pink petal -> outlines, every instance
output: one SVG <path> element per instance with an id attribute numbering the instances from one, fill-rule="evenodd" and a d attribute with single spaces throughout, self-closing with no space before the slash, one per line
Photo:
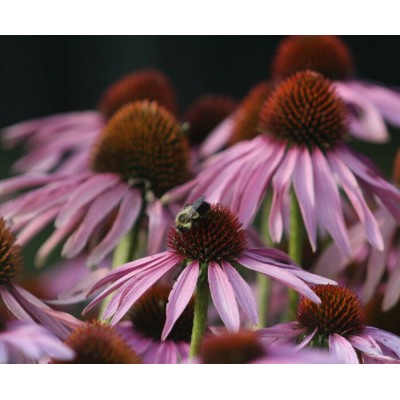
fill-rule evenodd
<path id="1" fill-rule="evenodd" d="M 161 336 L 161 340 L 165 340 L 171 331 L 175 323 L 187 306 L 195 290 L 199 274 L 199 261 L 193 261 L 190 265 L 186 266 L 182 273 L 179 276 L 170 293 L 166 310 L 166 321 Z"/>
<path id="2" fill-rule="evenodd" d="M 319 304 L 321 302 L 319 298 L 310 287 L 309 287 L 300 279 L 288 270 L 272 265 L 266 264 L 254 259 L 247 256 L 242 256 L 236 260 L 244 266 L 251 269 L 265 274 L 274 278 L 297 291 L 302 295 Z"/>
<path id="3" fill-rule="evenodd" d="M 263 328 L 257 331 L 261 337 L 270 338 L 277 338 L 281 337 L 288 338 L 295 338 L 306 331 L 306 329 L 300 326 L 297 321 L 288 322 L 280 323 L 268 328 Z"/>
<path id="4" fill-rule="evenodd" d="M 336 185 L 332 171 L 330 169 L 325 157 L 319 149 L 314 149 L 312 156 L 315 189 L 316 201 L 316 207 L 318 219 L 331 235 L 337 245 L 345 254 L 350 255 L 351 251 L 343 216 L 341 203 L 337 186 Z"/>
<path id="5" fill-rule="evenodd" d="M 210 262 L 208 268 L 208 277 L 211 294 L 214 304 L 221 318 L 228 330 L 234 331 L 238 331 L 240 326 L 239 312 L 235 297 L 234 291 L 226 275 L 216 262 Z"/>
<path id="6" fill-rule="evenodd" d="M 389 134 L 383 119 L 379 111 L 369 99 L 357 93 L 352 84 L 350 84 L 335 82 L 336 91 L 343 99 L 346 103 L 355 108 L 359 115 L 352 115 L 350 120 L 351 124 L 350 128 L 353 135 L 358 138 L 367 141 L 382 143 L 389 141 Z"/>
<path id="7" fill-rule="evenodd" d="M 352 204 L 361 222 L 365 225 L 366 235 L 370 243 L 379 250 L 383 250 L 383 239 L 380 230 L 376 221 L 364 199 L 363 195 L 354 176 L 344 163 L 338 158 L 336 154 L 332 152 L 328 154 L 328 158 L 331 164 L 333 171 L 337 173 L 341 184 Z"/>
<path id="8" fill-rule="evenodd" d="M 120 179 L 117 174 L 97 174 L 91 176 L 76 189 L 60 211 L 55 224 L 57 227 L 61 227 L 65 223 L 83 206 L 89 203 L 99 195 L 118 183 Z"/>
<path id="9" fill-rule="evenodd" d="M 216 127 L 209 134 L 201 146 L 200 150 L 200 154 L 201 158 L 207 158 L 218 151 L 225 146 L 228 142 L 232 133 L 236 116 L 235 114 L 229 116 L 225 119 Z"/>
<path id="10" fill-rule="evenodd" d="M 396 355 L 396 356 L 400 358 L 400 337 L 391 333 L 382 330 L 374 327 L 368 326 L 364 328 L 364 333 L 370 336 L 376 341 L 381 344 L 393 351 Z"/>
<path id="11" fill-rule="evenodd" d="M 269 228 L 272 240 L 279 243 L 281 241 L 283 230 L 283 201 L 284 195 L 288 192 L 292 175 L 297 161 L 297 148 L 291 148 L 288 152 L 275 172 L 272 179 L 273 195 L 269 219 Z"/>
<path id="12" fill-rule="evenodd" d="M 310 154 L 306 148 L 297 149 L 299 155 L 298 164 L 300 167 L 294 169 L 293 174 L 293 184 L 296 195 L 310 243 L 314 252 L 316 249 L 316 221 L 315 214 L 316 216 L 315 204 L 314 189 L 313 168 Z"/>
<path id="13" fill-rule="evenodd" d="M 114 325 L 123 317 L 133 304 L 143 293 L 164 275 L 172 268 L 175 267 L 175 264 L 171 263 L 160 267 L 141 279 L 136 283 L 134 284 L 121 301 L 121 302 L 117 311 L 114 315 L 110 324 Z"/>
<path id="14" fill-rule="evenodd" d="M 106 257 L 116 246 L 119 240 L 136 224 L 142 207 L 142 199 L 139 191 L 133 189 L 129 189 L 122 199 L 117 216 L 110 230 L 104 238 L 104 239 L 91 251 L 86 263 L 90 266 L 96 265 Z"/>
<path id="15" fill-rule="evenodd" d="M 237 299 L 239 303 L 243 308 L 252 323 L 255 325 L 258 323 L 258 313 L 257 304 L 251 288 L 250 287 L 237 271 L 236 269 L 226 262 L 222 262 L 222 268 L 228 278 L 230 283 L 232 286 L 235 293 Z"/>
<path id="16" fill-rule="evenodd" d="M 87 243 L 94 230 L 99 223 L 104 220 L 109 213 L 116 207 L 128 190 L 128 186 L 125 184 L 118 184 L 117 186 L 98 196 L 90 206 L 87 213 L 84 218 L 79 227 L 63 246 L 62 254 L 64 257 L 71 258 L 80 253 Z"/>
<path id="17" fill-rule="evenodd" d="M 360 364 L 356 353 L 353 347 L 350 342 L 343 337 L 339 335 L 334 333 L 329 335 L 329 348 L 332 353 L 340 360 L 346 363 L 353 364 Z"/>

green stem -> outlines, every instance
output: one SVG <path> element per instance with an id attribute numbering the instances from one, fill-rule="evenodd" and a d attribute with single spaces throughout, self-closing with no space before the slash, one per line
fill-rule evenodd
<path id="1" fill-rule="evenodd" d="M 259 321 L 257 326 L 258 330 L 267 326 L 268 318 L 268 307 L 270 295 L 270 285 L 271 287 L 270 279 L 263 274 L 259 273 L 257 275 L 257 285 L 258 299 Z"/>
<path id="2" fill-rule="evenodd" d="M 301 212 L 294 192 L 292 192 L 291 197 L 290 220 L 290 230 L 288 248 L 288 254 L 297 264 L 301 264 L 302 256 L 303 231 L 302 220 Z M 293 320 L 295 317 L 297 306 L 298 300 L 298 296 L 297 292 L 290 288 L 288 293 L 289 297 L 289 307 L 287 315 L 287 320 Z"/>
<path id="3" fill-rule="evenodd" d="M 137 240 L 138 229 L 134 228 L 134 229 L 128 232 L 120 241 L 114 251 L 112 263 L 112 270 L 130 261 L 133 253 L 135 249 Z M 102 301 L 100 310 L 99 315 L 102 316 L 113 295 L 111 294 Z"/>
<path id="4" fill-rule="evenodd" d="M 193 325 L 190 348 L 189 357 L 195 357 L 199 352 L 200 346 L 205 330 L 207 322 L 207 316 L 209 297 L 209 288 L 207 279 L 202 279 L 200 278 L 197 284 L 196 296 L 195 305 Z"/>

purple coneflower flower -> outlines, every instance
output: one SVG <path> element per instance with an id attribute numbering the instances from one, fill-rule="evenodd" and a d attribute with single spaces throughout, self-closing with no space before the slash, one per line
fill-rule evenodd
<path id="1" fill-rule="evenodd" d="M 86 162 L 85 152 L 89 149 L 114 113 L 124 105 L 136 100 L 154 100 L 175 114 L 177 113 L 177 105 L 176 96 L 173 87 L 168 78 L 162 72 L 152 69 L 135 72 L 125 76 L 110 86 L 104 93 L 99 102 L 98 111 L 87 111 L 64 113 L 19 123 L 3 130 L 3 136 L 5 144 L 10 147 L 23 142 L 26 149 L 27 154 L 17 161 L 13 168 L 17 172 L 44 172 L 54 170 L 71 173 L 82 168 Z"/>
<path id="2" fill-rule="evenodd" d="M 124 320 L 118 323 L 116 327 L 125 340 L 140 357 L 144 363 L 157 364 L 174 364 L 188 357 L 191 336 L 192 332 L 194 312 L 194 298 L 192 298 L 174 325 L 174 326 L 164 341 L 161 340 L 161 336 L 166 320 L 166 308 L 171 287 L 167 286 L 154 286 L 141 296 L 134 304 L 125 316 Z"/>
<path id="3" fill-rule="evenodd" d="M 399 90 L 386 88 L 379 84 L 374 84 L 353 78 L 355 68 L 351 51 L 339 37 L 324 35 L 310 36 L 294 36 L 284 39 L 278 48 L 272 64 L 271 81 L 268 85 L 272 88 L 277 84 L 298 72 L 310 70 L 320 73 L 326 78 L 332 81 L 339 96 L 343 99 L 347 106 L 347 112 L 350 122 L 350 134 L 362 140 L 377 142 L 384 142 L 388 140 L 389 136 L 384 119 L 396 126 L 400 126 L 400 97 Z M 230 116 L 213 131 L 203 145 L 201 151 L 202 157 L 207 157 L 219 150 L 227 144 L 240 140 L 253 138 L 258 133 L 251 121 L 257 121 L 256 104 L 266 101 L 260 95 L 257 99 L 252 90 L 235 113 Z M 244 119 L 248 119 L 249 128 L 244 136 L 237 136 Z M 249 110 L 249 101 L 253 101 L 253 110 Z M 270 94 L 266 90 L 265 95 Z"/>
<path id="4" fill-rule="evenodd" d="M 139 228 L 146 213 L 148 217 L 148 250 L 149 254 L 159 251 L 166 231 L 180 206 L 174 202 L 171 193 L 177 186 L 187 181 L 190 177 L 189 147 L 187 139 L 182 133 L 181 126 L 169 112 L 155 102 L 138 101 L 126 105 L 113 116 L 86 156 L 90 163 L 90 167 L 71 175 L 54 174 L 50 176 L 39 177 L 28 175 L 9 179 L 0 183 L 0 194 L 4 194 L 38 185 L 44 186 L 24 194 L 2 205 L 1 210 L 6 219 L 13 224 L 13 230 L 19 232 L 19 244 L 25 243 L 50 222 L 55 220 L 56 229 L 52 236 L 44 243 L 38 253 L 37 261 L 40 265 L 47 256 L 63 239 L 68 238 L 62 252 L 65 257 L 70 258 L 76 256 L 86 249 L 89 253 L 87 261 L 89 265 L 96 265 L 112 251 L 123 236 L 135 226 Z M 166 195 L 170 195 L 169 200 L 163 201 Z"/>
<path id="5" fill-rule="evenodd" d="M 74 352 L 49 331 L 43 327 L 32 322 L 15 321 L 4 323 L 0 322 L 0 364 L 9 363 L 35 363 L 39 361 L 44 357 L 55 357 L 64 360 L 71 360 L 74 356 Z"/>
<path id="6" fill-rule="evenodd" d="M 36 322 L 44 326 L 59 337 L 63 339 L 69 335 L 70 330 L 63 324 L 62 319 L 56 318 L 57 311 L 52 311 L 53 315 L 49 314 L 50 309 L 47 305 L 27 291 L 14 283 L 14 281 L 22 267 L 22 259 L 20 247 L 15 244 L 15 237 L 6 226 L 4 220 L 0 218 L 0 298 L 6 307 L 18 320 L 30 322 Z"/>
<path id="7" fill-rule="evenodd" d="M 337 363 L 338 359 L 332 354 L 327 351 L 311 349 L 298 349 L 293 346 L 269 346 L 264 343 L 256 331 L 242 331 L 236 332 L 229 332 L 216 335 L 209 335 L 205 337 L 200 348 L 199 356 L 190 363 L 215 364 L 247 364 L 251 363 L 262 364 L 308 364 Z"/>
<path id="8" fill-rule="evenodd" d="M 317 285 L 314 289 L 315 293 L 321 298 L 321 304 L 317 305 L 304 298 L 299 302 L 296 317 L 296 321 L 279 324 L 270 328 L 266 328 L 259 331 L 262 336 L 282 344 L 297 341 L 300 348 L 308 346 L 327 348 L 341 360 L 347 363 L 356 363 L 361 362 L 368 363 L 372 360 L 382 363 L 400 363 L 400 337 L 373 327 L 365 326 L 364 319 L 364 312 L 357 296 L 349 289 L 337 286 L 325 285 Z"/>
<path id="9" fill-rule="evenodd" d="M 280 281 L 318 304 L 319 299 L 305 282 L 325 284 L 330 280 L 305 272 L 284 253 L 278 250 L 261 248 L 255 249 L 248 249 L 246 233 L 238 219 L 229 209 L 218 204 L 212 204 L 209 209 L 188 227 L 181 229 L 170 228 L 167 243 L 170 250 L 125 264 L 113 271 L 94 286 L 93 291 L 112 283 L 83 311 L 85 312 L 100 302 L 111 293 L 115 292 L 104 313 L 103 318 L 112 318 L 111 324 L 117 323 L 140 297 L 144 293 L 165 274 L 174 269 L 181 271 L 171 291 L 166 309 L 166 321 L 160 340 L 166 340 L 176 322 L 189 302 L 199 280 L 208 281 L 212 300 L 223 322 L 229 330 L 238 331 L 240 324 L 237 300 L 253 324 L 257 323 L 258 319 L 256 303 L 251 288 L 238 272 L 242 267 L 262 273 Z"/>
<path id="10" fill-rule="evenodd" d="M 272 190 L 272 202 L 269 219 L 269 228 L 272 240 L 279 243 L 288 224 L 291 187 L 297 199 L 312 248 L 316 249 L 317 226 L 329 233 L 340 250 L 347 254 L 351 254 L 349 241 L 342 210 L 342 202 L 339 189 L 343 189 L 365 230 L 368 241 L 376 248 L 382 250 L 383 244 L 381 232 L 363 194 L 378 198 L 395 217 L 400 221 L 400 191 L 383 179 L 369 160 L 350 149 L 345 143 L 347 131 L 345 106 L 327 79 L 315 72 L 307 71 L 296 74 L 279 85 L 268 98 L 261 111 L 259 130 L 263 133 L 252 140 L 239 143 L 208 161 L 202 170 L 187 189 L 191 190 L 189 202 L 204 194 L 212 202 L 220 202 L 230 207 L 239 217 L 245 226 L 251 222 L 270 186 Z"/>
<path id="11" fill-rule="evenodd" d="M 141 361 L 137 354 L 131 349 L 114 327 L 108 325 L 98 321 L 93 321 L 84 324 L 73 331 L 70 336 L 66 339 L 65 344 L 74 351 L 75 355 L 72 359 L 67 360 L 59 359 L 56 356 L 51 363 L 76 364 L 139 364 Z"/>

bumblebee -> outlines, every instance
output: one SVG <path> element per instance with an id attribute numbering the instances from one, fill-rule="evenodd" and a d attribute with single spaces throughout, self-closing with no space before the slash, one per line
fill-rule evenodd
<path id="1" fill-rule="evenodd" d="M 203 196 L 191 204 L 185 205 L 182 211 L 177 214 L 175 219 L 176 229 L 181 232 L 186 231 L 191 229 L 194 223 L 206 215 L 210 208 L 210 204 L 204 201 L 205 197 Z"/>

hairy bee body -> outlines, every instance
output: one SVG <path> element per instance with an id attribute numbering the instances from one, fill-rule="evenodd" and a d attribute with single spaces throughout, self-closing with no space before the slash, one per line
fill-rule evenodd
<path id="1" fill-rule="evenodd" d="M 205 197 L 203 196 L 191 204 L 185 205 L 182 211 L 177 214 L 175 219 L 176 229 L 180 231 L 190 230 L 195 222 L 204 217 L 207 213 L 210 208 L 210 204 L 204 201 Z"/>

